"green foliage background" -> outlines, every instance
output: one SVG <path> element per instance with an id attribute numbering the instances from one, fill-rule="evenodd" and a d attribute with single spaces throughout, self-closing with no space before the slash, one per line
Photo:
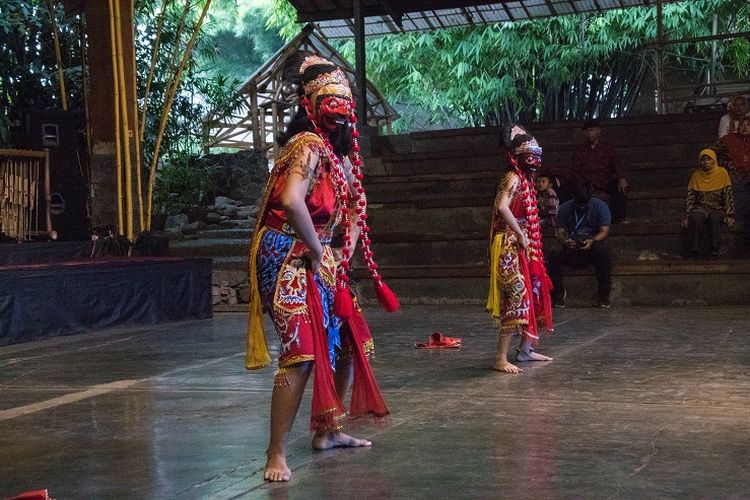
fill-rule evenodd
<path id="1" fill-rule="evenodd" d="M 594 115 L 625 115 L 633 101 L 617 102 L 621 94 L 638 93 L 642 78 L 653 78 L 653 56 L 643 44 L 656 37 L 656 8 L 637 7 L 606 12 L 600 15 L 554 17 L 530 21 L 412 33 L 369 38 L 366 43 L 368 76 L 391 102 L 400 103 L 404 109 L 396 130 L 406 130 L 421 110 L 427 110 L 434 120 L 451 117 L 454 126 L 492 124 L 507 118 L 525 120 L 578 118 Z M 694 0 L 667 4 L 664 8 L 664 31 L 671 38 L 711 35 L 712 16 L 715 11 L 719 16 L 719 32 L 750 31 L 750 3 L 746 0 Z M 710 51 L 710 42 L 696 45 L 674 45 L 667 48 L 667 65 L 699 79 L 705 70 Z M 750 45 L 745 38 L 718 43 L 719 74 L 747 77 Z M 288 38 L 299 29 L 294 23 L 294 12 L 287 0 L 275 0 L 269 24 Z M 341 51 L 353 61 L 353 41 L 340 43 Z"/>
<path id="2" fill-rule="evenodd" d="M 494 124 L 509 119 L 527 121 L 625 115 L 631 111 L 636 98 L 653 81 L 653 51 L 643 44 L 656 37 L 655 7 L 610 11 L 600 15 L 556 17 L 531 21 L 375 37 L 367 39 L 367 68 L 369 77 L 390 102 L 397 104 L 403 118 L 395 124 L 395 131 L 406 131 L 425 121 L 452 127 Z M 169 192 L 181 177 L 195 179 L 196 190 L 180 188 L 195 194 L 205 192 L 201 187 L 212 173 L 189 170 L 201 167 L 185 158 L 202 152 L 204 121 L 210 110 L 228 114 L 242 111 L 245 105 L 235 89 L 301 28 L 295 22 L 296 13 L 287 0 L 215 0 L 181 84 L 167 128 L 160 167 L 161 205 L 175 205 Z M 52 31 L 46 0 L 0 0 L 0 148 L 17 145 L 24 115 L 31 109 L 60 107 Z M 720 32 L 750 31 L 750 2 L 746 0 L 694 0 L 666 4 L 664 23 L 666 35 L 671 38 L 710 35 L 712 13 L 718 13 Z M 83 112 L 82 22 L 78 17 L 64 17 L 60 4 L 57 13 L 70 110 Z M 162 0 L 136 0 L 139 93 L 142 97 Z M 698 83 L 704 80 L 711 43 L 668 46 L 666 60 L 671 74 Z M 142 162 L 145 166 L 150 162 L 159 115 L 176 61 L 169 57 L 161 57 L 151 91 Z M 746 38 L 718 43 L 718 76 L 749 78 L 750 44 Z M 162 53 L 170 54 L 177 44 L 182 1 L 174 1 L 165 13 Z M 336 46 L 353 62 L 353 41 L 335 41 Z M 198 15 L 194 11 L 182 31 L 189 33 Z"/>
<path id="3" fill-rule="evenodd" d="M 155 204 L 158 210 L 179 211 L 180 207 L 199 202 L 213 173 L 190 158 L 202 152 L 204 121 L 209 112 L 229 113 L 242 111 L 244 103 L 236 91 L 239 85 L 282 46 L 283 41 L 276 31 L 265 28 L 266 11 L 258 0 L 213 0 L 209 15 L 183 77 L 165 132 L 155 194 Z M 33 109 L 61 108 L 52 26 L 46 0 L 0 0 L 0 147 L 19 147 L 23 141 L 23 123 L 25 115 Z M 145 166 L 150 164 L 162 107 L 177 63 L 183 54 L 186 41 L 194 27 L 203 1 L 190 1 L 194 8 L 181 29 L 180 20 L 185 0 L 172 1 L 162 13 L 163 0 L 136 0 L 136 54 L 138 93 L 142 104 L 159 17 L 165 15 L 160 54 L 150 91 L 141 162 L 146 177 Z M 85 111 L 81 35 L 85 28 L 80 16 L 65 16 L 61 2 L 57 1 L 57 18 L 70 110 L 81 114 Z M 177 57 L 171 57 L 176 47 Z"/>

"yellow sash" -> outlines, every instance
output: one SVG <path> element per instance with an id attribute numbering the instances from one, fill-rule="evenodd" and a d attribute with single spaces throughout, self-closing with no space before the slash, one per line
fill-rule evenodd
<path id="1" fill-rule="evenodd" d="M 498 232 L 494 237 L 492 241 L 490 253 L 490 274 L 489 293 L 486 310 L 490 312 L 492 316 L 497 318 L 501 317 L 502 303 L 502 296 L 501 291 L 498 286 L 498 276 L 497 276 L 500 260 L 504 236 L 503 232 Z"/>
<path id="2" fill-rule="evenodd" d="M 250 253 L 248 265 L 249 269 L 250 301 L 250 305 L 247 330 L 246 336 L 247 340 L 247 346 L 245 363 L 246 369 L 259 369 L 268 366 L 271 362 L 270 355 L 265 335 L 263 323 L 263 315 L 260 291 L 258 285 L 256 259 L 261 240 L 266 228 L 264 225 L 255 235 Z"/>

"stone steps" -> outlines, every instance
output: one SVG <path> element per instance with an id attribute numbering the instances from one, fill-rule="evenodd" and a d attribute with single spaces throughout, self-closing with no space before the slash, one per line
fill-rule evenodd
<path id="1" fill-rule="evenodd" d="M 366 184 L 375 253 L 383 275 L 405 302 L 441 302 L 484 301 L 486 296 L 488 230 L 491 208 L 504 159 L 497 129 L 483 128 L 419 133 L 378 139 L 379 157 L 367 159 Z M 619 156 L 629 170 L 628 220 L 632 223 L 613 226 L 610 241 L 615 269 L 614 304 L 698 304 L 749 303 L 750 264 L 746 261 L 687 263 L 675 259 L 683 251 L 685 234 L 679 224 L 683 216 L 686 187 L 699 150 L 715 142 L 719 115 L 700 115 L 637 117 L 604 121 L 602 135 L 616 146 Z M 544 166 L 565 171 L 570 164 L 573 148 L 583 141 L 579 123 L 567 122 L 535 125 L 530 128 L 545 149 Z M 574 272 L 565 282 L 571 293 L 570 305 L 588 305 L 594 285 L 592 268 Z M 737 257 L 740 237 L 737 227 L 724 233 L 725 255 Z M 646 250 L 660 260 L 639 261 Z"/>
<path id="2" fill-rule="evenodd" d="M 438 239 L 417 241 L 413 238 L 402 241 L 385 241 L 377 235 L 373 235 L 374 243 L 373 248 L 379 265 L 442 265 L 449 266 L 456 262 L 475 265 L 486 265 L 488 257 L 488 244 L 487 233 L 471 239 L 451 240 Z M 618 263 L 637 262 L 640 257 L 645 258 L 646 251 L 662 259 L 684 254 L 686 235 L 678 223 L 664 233 L 645 230 L 639 234 L 631 233 L 623 234 L 615 230 L 609 239 L 613 259 Z M 739 257 L 741 253 L 741 234 L 737 228 L 723 232 L 723 253 L 729 257 Z M 355 262 L 360 257 L 355 253 Z"/>
<path id="3" fill-rule="evenodd" d="M 365 178 L 368 200 L 373 203 L 385 203 L 390 199 L 402 200 L 419 199 L 437 199 L 446 197 L 471 196 L 480 193 L 493 195 L 500 180 L 499 168 L 467 172 L 411 175 L 407 174 L 377 176 Z M 661 189 L 679 189 L 684 194 L 693 169 L 691 163 L 680 161 L 667 163 L 644 162 L 636 165 L 630 165 L 629 176 L 630 191 Z"/>
<path id="4" fill-rule="evenodd" d="M 699 261 L 668 261 L 613 264 L 612 305 L 709 305 L 750 304 L 750 260 Z M 488 272 L 486 266 L 458 265 L 452 267 L 440 266 L 381 266 L 379 270 L 387 283 L 396 293 L 403 304 L 454 303 L 485 303 L 488 289 Z M 575 270 L 566 269 L 565 286 L 568 292 L 567 306 L 588 306 L 594 304 L 596 287 L 593 268 Z M 357 286 L 364 299 L 373 302 L 372 284 L 364 268 L 356 268 L 354 274 Z"/>
<path id="5" fill-rule="evenodd" d="M 247 241 L 250 237 L 252 233 L 252 228 L 246 228 L 242 227 L 240 228 L 219 229 L 205 230 L 200 232 L 187 239 L 243 239 Z"/>
<path id="6" fill-rule="evenodd" d="M 403 200 L 394 195 L 386 202 L 382 199 L 392 195 L 383 192 L 383 198 L 377 195 L 370 198 L 369 221 L 374 231 L 406 233 L 416 233 L 445 234 L 448 241 L 452 238 L 451 234 L 469 231 L 486 231 L 489 225 L 494 194 L 480 193 L 471 197 L 447 197 L 436 199 L 421 199 Z M 684 191 L 680 189 L 666 189 L 659 191 L 637 191 L 630 193 L 628 203 L 628 219 L 634 222 L 667 223 L 679 222 L 684 214 Z"/>
<path id="7" fill-rule="evenodd" d="M 638 116 L 602 121 L 603 136 L 617 145 L 657 143 L 666 144 L 689 142 L 704 142 L 711 145 L 715 140 L 721 113 L 702 113 L 692 115 Z M 422 152 L 481 151 L 499 146 L 500 130 L 496 127 L 485 127 L 423 132 L 377 138 L 376 149 L 387 155 L 394 153 Z M 560 144 L 582 142 L 582 121 L 572 122 L 554 122 L 531 124 L 528 129 L 535 135 L 546 151 L 554 144 Z"/>
<path id="8" fill-rule="evenodd" d="M 206 238 L 183 241 L 171 246 L 172 255 L 188 257 L 192 256 L 199 257 L 217 257 L 241 255 L 246 254 L 248 250 L 248 239 L 224 238 Z"/>

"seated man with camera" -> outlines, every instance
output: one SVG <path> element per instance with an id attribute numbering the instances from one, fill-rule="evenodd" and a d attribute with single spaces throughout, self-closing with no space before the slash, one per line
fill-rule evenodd
<path id="1" fill-rule="evenodd" d="M 611 214 L 606 202 L 592 196 L 593 189 L 590 183 L 580 180 L 574 186 L 573 199 L 561 205 L 558 210 L 556 234 L 556 242 L 545 250 L 545 254 L 548 272 L 554 286 L 551 292 L 553 303 L 556 307 L 564 307 L 567 293 L 563 285 L 563 265 L 582 266 L 593 264 L 598 285 L 598 305 L 603 308 L 610 308 L 611 270 L 611 256 L 606 240 L 611 222 Z"/>

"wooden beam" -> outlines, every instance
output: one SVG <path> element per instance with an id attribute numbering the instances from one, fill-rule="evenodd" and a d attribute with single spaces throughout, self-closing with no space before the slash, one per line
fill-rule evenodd
<path id="1" fill-rule="evenodd" d="M 403 22 L 402 24 L 403 16 L 403 12 L 395 8 L 390 0 L 378 0 L 378 2 L 385 10 L 394 22 L 398 27 L 398 28 L 403 30 Z"/>
<path id="2" fill-rule="evenodd" d="M 499 3 L 498 0 L 491 1 L 483 0 L 417 0 L 406 3 L 401 1 L 397 11 L 402 15 L 407 13 L 431 10 L 439 10 L 443 9 L 467 7 Z M 354 7 L 348 7 L 337 9 L 318 9 L 308 10 L 303 7 L 296 7 L 301 2 L 292 0 L 291 2 L 298 12 L 297 20 L 301 23 L 323 21 L 328 20 L 351 19 L 354 17 Z M 387 9 L 382 5 L 382 1 L 378 0 L 378 5 L 362 5 L 362 12 L 365 17 L 382 16 L 390 15 Z"/>
<path id="3" fill-rule="evenodd" d="M 353 16 L 354 20 L 355 60 L 355 79 L 358 92 L 356 98 L 356 105 L 358 118 L 361 124 L 367 125 L 367 85 L 365 65 L 366 65 L 365 40 L 365 16 L 362 7 L 362 0 L 354 0 L 354 7 Z"/>
<path id="4" fill-rule="evenodd" d="M 670 45 L 686 43 L 695 43 L 718 40 L 727 40 L 737 38 L 750 38 L 750 31 L 746 31 L 744 32 L 721 34 L 687 38 L 675 39 L 664 39 L 661 43 L 657 40 L 643 44 L 644 47 L 659 45 Z"/>
<path id="5" fill-rule="evenodd" d="M 391 16 L 383 3 L 399 6 L 393 10 L 401 15 L 416 12 L 472 7 L 495 4 L 502 5 L 506 12 L 508 0 L 415 0 L 408 2 L 395 2 L 391 0 L 376 0 L 378 4 L 368 4 L 362 6 L 364 17 Z M 302 23 L 349 19 L 353 19 L 353 1 L 344 3 L 345 7 L 335 8 L 328 8 L 317 6 L 313 8 L 309 2 L 301 0 L 289 0 L 298 12 L 297 21 Z M 609 10 L 625 8 L 617 6 L 607 9 L 596 3 L 596 7 L 602 10 Z M 676 0 L 661 0 L 666 4 Z M 655 3 L 643 1 L 643 6 Z M 551 8 L 551 13 L 556 14 L 555 9 Z M 527 10 L 526 6 L 522 4 L 522 8 Z"/>

